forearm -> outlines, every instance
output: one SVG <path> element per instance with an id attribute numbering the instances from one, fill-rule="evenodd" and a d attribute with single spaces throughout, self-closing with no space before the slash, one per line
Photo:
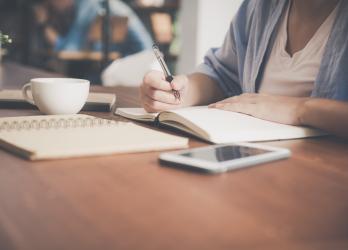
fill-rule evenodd
<path id="1" fill-rule="evenodd" d="M 300 118 L 302 125 L 311 126 L 325 130 L 336 135 L 348 138 L 348 102 L 343 102 L 325 99 L 310 98 L 305 102 L 301 111 Z"/>
<path id="2" fill-rule="evenodd" d="M 208 76 L 204 74 L 200 73 L 194 73 L 188 76 L 188 88 L 187 99 L 186 97 L 184 105 L 187 106 L 208 105 L 224 98 L 224 96 L 218 84 L 215 80 Z"/>

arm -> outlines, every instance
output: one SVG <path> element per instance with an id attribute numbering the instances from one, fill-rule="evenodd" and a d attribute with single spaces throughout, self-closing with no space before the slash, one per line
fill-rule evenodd
<path id="1" fill-rule="evenodd" d="M 250 24 L 252 22 L 254 10 L 258 8 L 260 1 L 245 0 L 231 24 L 221 48 L 209 50 L 204 59 L 204 63 L 200 65 L 194 74 L 187 76 L 179 76 L 175 78 L 173 84 L 174 89 L 180 91 L 183 98 L 180 102 L 174 98 L 169 84 L 164 81 L 163 74 L 151 72 L 145 76 L 140 92 L 144 108 L 148 111 L 156 112 L 186 106 L 208 104 L 226 97 L 239 95 L 243 92 L 241 84 L 243 81 L 243 75 L 245 63 L 245 55 L 247 51 L 247 45 L 249 40 Z"/>
<path id="2" fill-rule="evenodd" d="M 342 137 L 348 138 L 348 102 L 337 101 L 328 99 L 310 98 L 305 98 L 282 96 L 263 94 L 243 94 L 243 95 L 232 97 L 211 105 L 209 107 L 230 111 L 242 113 L 266 120 L 284 124 L 299 126 L 309 126 L 321 129 Z"/>
<path id="3" fill-rule="evenodd" d="M 204 74 L 200 73 L 194 73 L 188 76 L 188 90 L 187 97 L 183 105 L 186 106 L 207 105 L 222 99 L 224 98 L 222 91 L 216 81 L 212 78 Z"/>
<path id="4" fill-rule="evenodd" d="M 207 54 L 204 60 L 204 63 L 199 66 L 196 72 L 188 76 L 181 75 L 175 77 L 172 83 L 172 87 L 176 90 L 180 91 L 182 99 L 176 101 L 171 92 L 171 85 L 166 81 L 162 72 L 149 72 L 144 78 L 140 93 L 144 108 L 149 112 L 155 112 L 188 106 L 209 104 L 228 96 L 238 95 L 242 92 L 240 84 L 239 63 L 234 36 L 234 28 L 232 23 L 230 29 L 221 48 L 217 49 L 211 49 Z"/>
<path id="5" fill-rule="evenodd" d="M 316 127 L 327 131 L 342 137 L 348 138 L 348 102 L 337 101 L 325 99 L 318 99 L 314 98 L 312 99 L 308 99 L 304 104 L 299 116 L 300 118 L 300 124 L 304 125 Z"/>

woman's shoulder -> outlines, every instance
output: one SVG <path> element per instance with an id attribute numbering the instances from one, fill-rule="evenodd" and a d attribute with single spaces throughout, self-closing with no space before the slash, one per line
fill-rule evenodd
<path id="1" fill-rule="evenodd" d="M 273 23 L 280 16 L 282 12 L 284 7 L 289 0 L 244 0 L 239 10 L 232 23 L 233 30 L 237 30 L 240 35 L 244 34 L 244 38 L 247 40 L 252 30 L 256 30 L 263 31 Z"/>
<path id="2" fill-rule="evenodd" d="M 271 14 L 276 11 L 283 8 L 284 4 L 288 2 L 290 0 L 244 0 L 239 11 L 243 16 L 248 17 L 252 17 L 256 15 L 262 15 L 265 17 L 264 15 Z"/>

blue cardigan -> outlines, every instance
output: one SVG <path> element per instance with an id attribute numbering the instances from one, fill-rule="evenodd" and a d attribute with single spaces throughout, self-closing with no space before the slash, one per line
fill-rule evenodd
<path id="1" fill-rule="evenodd" d="M 221 48 L 211 49 L 205 57 L 204 62 L 198 67 L 197 72 L 203 73 L 211 77 L 217 81 L 227 97 L 237 95 L 243 93 L 253 93 L 257 92 L 264 70 L 274 44 L 281 18 L 286 9 L 289 0 L 245 0 L 231 24 L 229 31 Z M 348 1 L 342 0 L 339 3 L 339 11 L 329 38 L 321 64 L 319 72 L 316 79 L 312 97 L 316 97 L 348 101 Z"/>

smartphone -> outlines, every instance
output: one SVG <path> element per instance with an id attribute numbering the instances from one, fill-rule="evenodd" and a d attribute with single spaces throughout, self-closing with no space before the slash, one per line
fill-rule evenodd
<path id="1" fill-rule="evenodd" d="M 232 144 L 218 145 L 171 152 L 163 153 L 159 156 L 160 163 L 168 165 L 192 168 L 212 173 L 220 173 L 232 170 L 239 169 L 278 160 L 285 159 L 291 156 L 290 150 L 282 148 L 267 146 L 259 144 L 243 143 L 236 143 Z"/>

